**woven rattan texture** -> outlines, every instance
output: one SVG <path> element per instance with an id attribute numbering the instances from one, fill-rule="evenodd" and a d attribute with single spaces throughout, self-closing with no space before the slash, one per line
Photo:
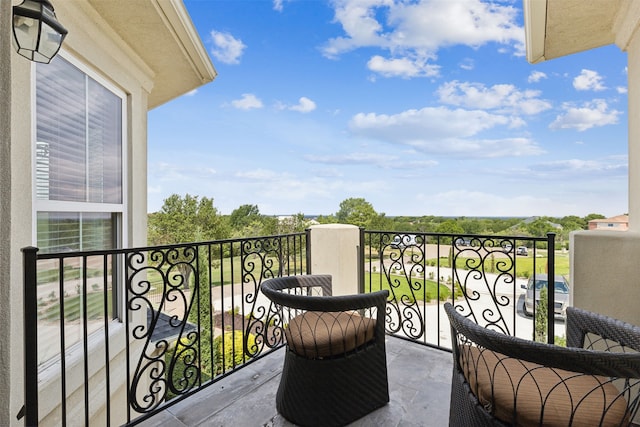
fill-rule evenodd
<path id="1" fill-rule="evenodd" d="M 331 275 L 308 275 L 273 278 L 262 283 L 261 290 L 276 306 L 282 318 L 282 324 L 287 325 L 289 320 L 309 311 L 331 313 L 344 312 L 353 315 L 375 318 L 374 338 L 354 349 L 350 346 L 342 346 L 349 351 L 337 354 L 331 353 L 329 357 L 318 357 L 318 352 L 302 352 L 298 348 L 298 354 L 288 347 L 286 351 L 281 380 L 276 398 L 276 406 L 281 415 L 297 425 L 325 427 L 346 425 L 384 405 L 389 401 L 384 327 L 385 307 L 389 291 L 380 291 L 375 293 L 343 296 L 331 296 Z M 308 341 L 304 344 L 313 347 L 314 343 Z M 313 295 L 319 289 L 322 295 Z"/>
<path id="2" fill-rule="evenodd" d="M 591 376 L 612 377 L 620 391 L 620 397 L 625 399 L 627 410 L 613 425 L 629 425 L 638 409 L 640 402 L 640 385 L 638 381 L 640 372 L 640 328 L 601 315 L 570 307 L 567 311 L 568 348 L 539 343 L 508 336 L 479 326 L 459 314 L 451 304 L 444 304 L 451 323 L 453 346 L 454 368 L 452 379 L 450 426 L 523 425 L 550 425 L 544 416 L 545 396 L 540 396 L 542 408 L 540 417 L 535 421 L 523 422 L 518 416 L 518 408 L 515 404 L 510 419 L 501 421 L 494 417 L 491 403 L 481 404 L 467 381 L 461 366 L 461 358 L 465 357 L 463 346 L 475 346 L 513 358 L 548 368 L 565 370 Z M 585 425 L 584 420 L 575 423 L 571 413 L 579 406 L 580 402 L 572 402 L 565 408 L 564 425 Z M 595 416 L 588 425 L 602 425 L 606 418 Z M 558 387 L 568 387 L 559 377 Z M 518 384 L 514 384 L 512 389 L 517 390 Z M 603 406 L 603 413 L 609 409 Z"/>

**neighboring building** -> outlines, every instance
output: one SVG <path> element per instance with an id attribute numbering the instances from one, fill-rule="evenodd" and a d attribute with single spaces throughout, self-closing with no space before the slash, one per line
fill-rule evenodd
<path id="1" fill-rule="evenodd" d="M 603 219 L 595 219 L 588 222 L 588 230 L 599 230 L 622 231 L 627 231 L 629 227 L 629 215 L 620 215 L 614 217 Z"/>
<path id="2" fill-rule="evenodd" d="M 146 245 L 147 195 L 147 114 L 149 110 L 213 80 L 216 72 L 181 0 L 52 0 L 58 19 L 69 32 L 57 57 L 49 64 L 35 64 L 20 56 L 13 50 L 11 31 L 12 1 L 0 2 L 0 164 L 0 337 L 0 386 L 6 393 L 0 404 L 0 425 L 16 425 L 16 415 L 23 404 L 22 246 L 39 246 L 42 251 L 83 250 Z M 46 395 L 40 399 L 46 404 Z"/>

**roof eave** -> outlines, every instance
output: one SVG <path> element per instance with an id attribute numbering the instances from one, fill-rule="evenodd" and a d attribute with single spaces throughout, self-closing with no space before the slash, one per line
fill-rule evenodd
<path id="1" fill-rule="evenodd" d="M 547 15 L 547 0 L 523 0 L 524 20 L 525 25 L 526 47 L 526 55 L 528 62 L 533 64 L 545 61 L 545 43 Z"/>

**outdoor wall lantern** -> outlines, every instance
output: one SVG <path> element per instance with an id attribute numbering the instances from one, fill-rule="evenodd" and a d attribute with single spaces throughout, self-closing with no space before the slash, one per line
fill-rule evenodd
<path id="1" fill-rule="evenodd" d="M 57 20 L 53 7 L 48 0 L 26 0 L 19 5 L 13 7 L 13 25 L 14 45 L 18 54 L 36 62 L 49 63 L 59 50 L 63 40 L 68 32 Z"/>

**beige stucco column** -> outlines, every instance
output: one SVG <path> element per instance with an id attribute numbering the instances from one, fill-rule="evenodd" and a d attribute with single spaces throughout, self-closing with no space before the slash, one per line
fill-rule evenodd
<path id="1" fill-rule="evenodd" d="M 332 274 L 333 295 L 358 294 L 358 275 L 359 257 L 360 231 L 357 226 L 340 224 L 324 224 L 310 227 L 311 253 L 311 274 Z"/>
<path id="2" fill-rule="evenodd" d="M 577 307 L 607 315 L 640 326 L 640 311 L 637 306 L 640 300 L 640 233 L 636 232 L 596 231 L 580 231 L 571 234 L 571 276 L 573 305 Z"/>
<path id="3" fill-rule="evenodd" d="M 640 9 L 635 1 L 621 22 L 616 28 L 616 44 L 627 53 L 628 57 L 628 134 L 629 190 L 629 231 L 640 231 L 640 35 L 636 30 L 640 23 Z"/>
<path id="4" fill-rule="evenodd" d="M 628 54 L 628 145 L 629 179 L 628 183 L 629 223 L 629 231 L 624 232 L 604 231 L 584 231 L 571 233 L 571 267 L 572 299 L 575 306 L 608 315 L 640 326 L 640 311 L 637 306 L 640 301 L 640 224 L 640 33 L 636 30 L 640 25 L 640 2 L 627 2 L 623 2 L 614 27 L 616 45 Z"/>

